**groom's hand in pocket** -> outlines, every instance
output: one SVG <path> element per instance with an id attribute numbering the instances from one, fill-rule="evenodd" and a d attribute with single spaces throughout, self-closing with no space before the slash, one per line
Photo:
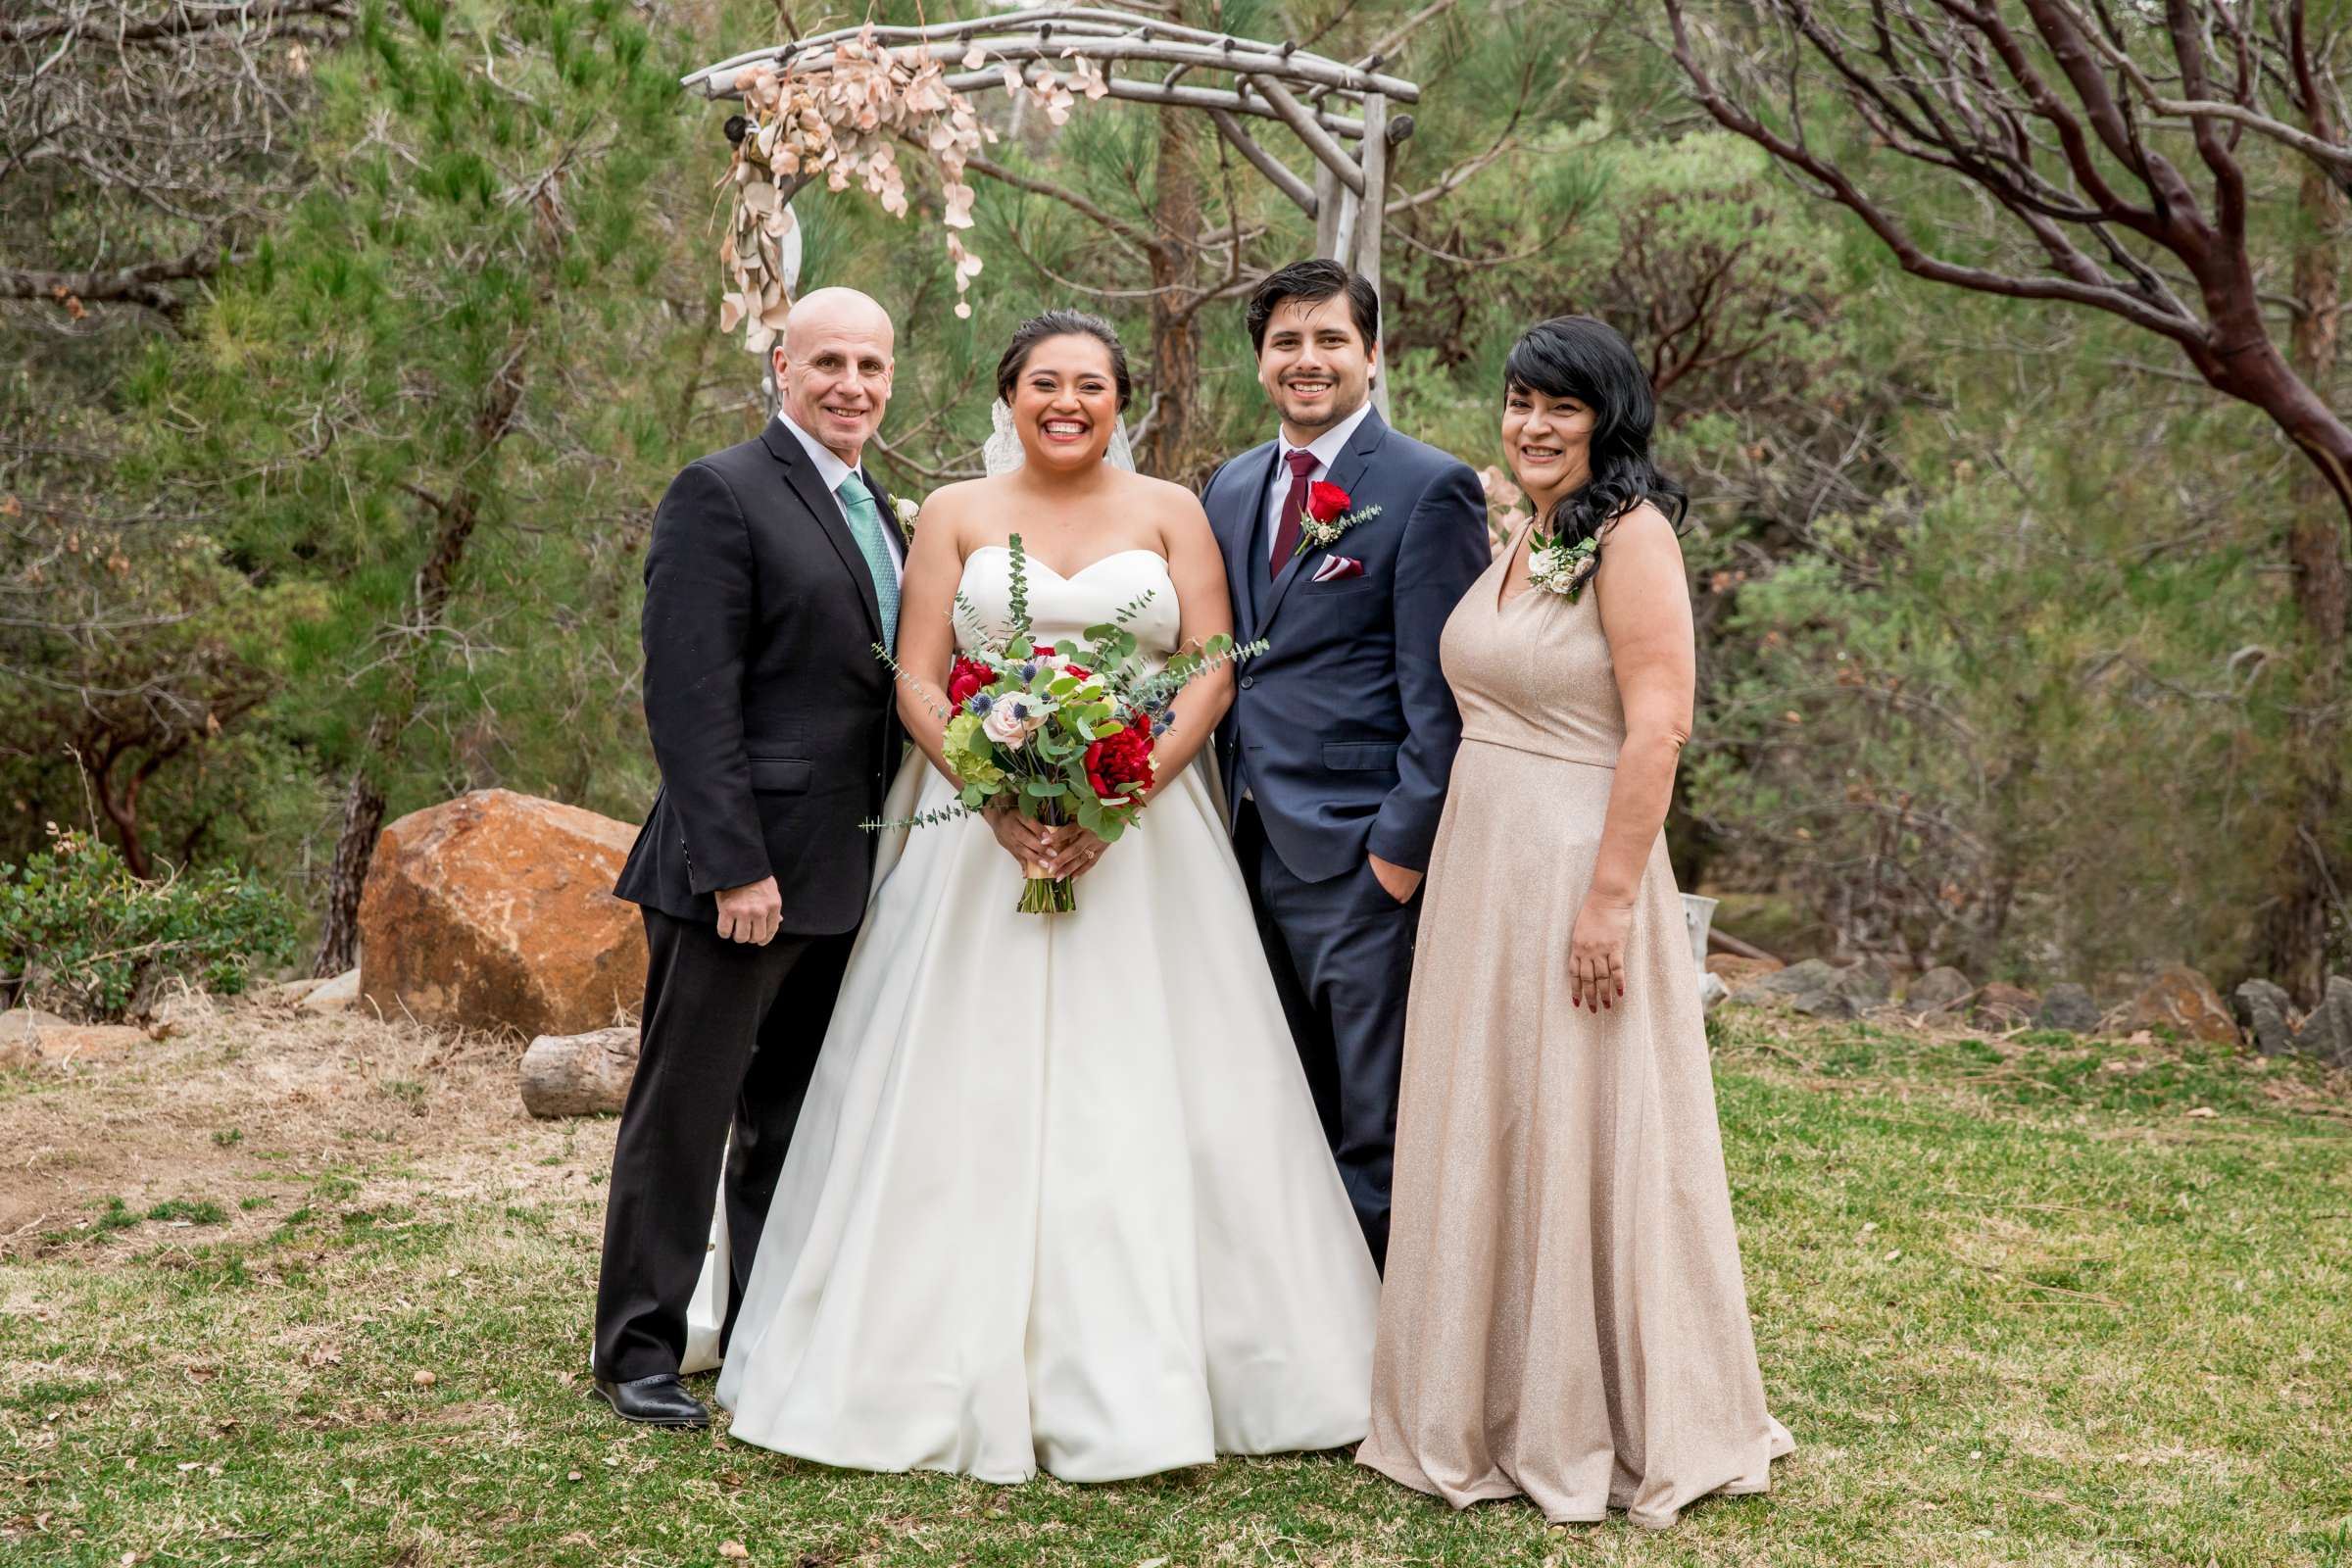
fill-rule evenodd
<path id="1" fill-rule="evenodd" d="M 781 901 L 777 883 L 772 875 L 758 882 L 733 889 L 721 890 L 715 895 L 717 911 L 716 930 L 722 940 L 763 946 L 772 940 L 780 926 Z"/>
<path id="2" fill-rule="evenodd" d="M 1369 867 L 1382 887 L 1395 902 L 1401 905 L 1410 901 L 1421 884 L 1423 873 L 1395 864 L 1375 855 L 1368 855 Z"/>

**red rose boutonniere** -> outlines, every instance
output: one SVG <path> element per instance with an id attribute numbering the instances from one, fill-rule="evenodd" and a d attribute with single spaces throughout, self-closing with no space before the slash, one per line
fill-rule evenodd
<path id="1" fill-rule="evenodd" d="M 1302 554 L 1311 549 L 1328 548 L 1355 525 L 1380 514 L 1382 508 L 1374 506 L 1350 512 L 1351 496 L 1341 487 L 1321 480 L 1310 485 L 1301 523 L 1300 539 L 1294 554 Z"/>

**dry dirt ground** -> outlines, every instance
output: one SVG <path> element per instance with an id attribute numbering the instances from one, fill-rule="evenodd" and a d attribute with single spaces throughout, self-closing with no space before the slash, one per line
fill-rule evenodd
<path id="1" fill-rule="evenodd" d="M 169 1201 L 215 1202 L 227 1212 L 227 1227 L 206 1227 L 207 1241 L 233 1241 L 267 1233 L 325 1176 L 345 1167 L 364 1185 L 353 1200 L 401 1201 L 425 1194 L 459 1198 L 490 1191 L 585 1198 L 611 1158 L 612 1118 L 538 1122 L 523 1111 L 515 1081 L 522 1042 L 511 1036 L 446 1035 L 359 1013 L 324 1015 L 254 999 L 225 1004 L 196 997 L 173 1010 L 170 1035 L 120 1057 L 9 1076 L 0 1087 L 0 1258 L 30 1257 L 73 1242 L 99 1223 L 111 1199 L 141 1214 Z"/>

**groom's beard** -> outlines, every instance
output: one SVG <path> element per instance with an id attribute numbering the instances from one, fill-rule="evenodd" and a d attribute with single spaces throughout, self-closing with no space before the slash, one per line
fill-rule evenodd
<path id="1" fill-rule="evenodd" d="M 1287 384 L 1283 384 L 1283 395 L 1276 400 L 1282 420 L 1294 430 L 1310 437 L 1318 436 L 1349 418 L 1371 400 L 1372 383 L 1367 380 L 1358 398 L 1343 407 L 1335 400 L 1327 405 L 1329 412 L 1317 416 L 1307 416 L 1314 412 L 1308 405 L 1308 414 L 1294 412 L 1301 406 L 1291 398 Z"/>

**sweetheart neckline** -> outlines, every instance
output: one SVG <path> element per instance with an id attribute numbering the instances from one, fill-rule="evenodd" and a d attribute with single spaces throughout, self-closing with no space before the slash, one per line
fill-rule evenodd
<path id="1" fill-rule="evenodd" d="M 1145 547 L 1132 547 L 1124 550 L 1115 551 L 1098 558 L 1074 573 L 1065 573 L 1034 555 L 1025 555 L 1025 559 L 1033 565 L 1042 566 L 1063 582 L 1073 582 L 1095 568 L 1120 557 L 1139 554 L 1150 556 L 1161 563 L 1164 567 L 1168 565 L 1168 557 Z M 992 543 L 977 547 L 964 559 L 967 567 L 972 558 L 983 551 L 994 550 L 1010 555 L 1009 546 Z"/>

